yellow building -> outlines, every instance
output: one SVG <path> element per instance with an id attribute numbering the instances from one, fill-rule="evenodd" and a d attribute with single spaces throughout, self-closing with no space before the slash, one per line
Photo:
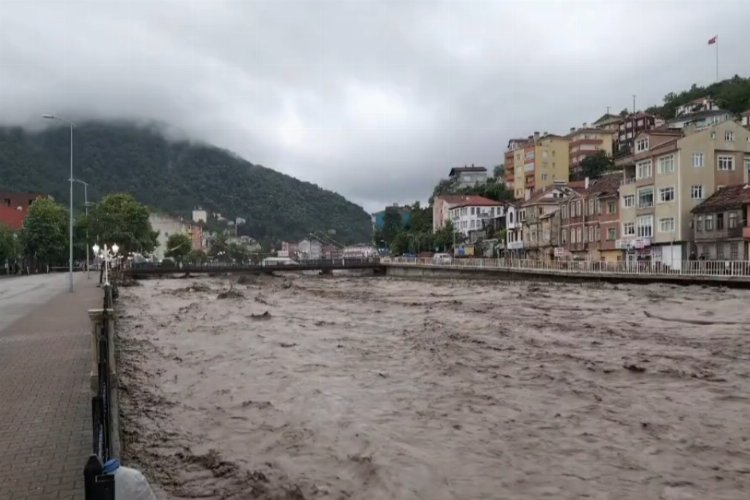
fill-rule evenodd
<path id="1" fill-rule="evenodd" d="M 565 138 L 552 134 L 540 135 L 536 133 L 525 141 L 512 141 L 512 151 L 506 152 L 506 159 L 512 157 L 513 172 L 512 176 L 515 199 L 529 199 L 534 192 L 542 190 L 557 181 L 568 182 L 570 173 L 569 146 Z"/>

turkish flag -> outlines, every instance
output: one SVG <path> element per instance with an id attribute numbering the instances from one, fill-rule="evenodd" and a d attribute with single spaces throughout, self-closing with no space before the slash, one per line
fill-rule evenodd
<path id="1" fill-rule="evenodd" d="M 716 35 L 708 40 L 708 45 L 715 44 L 717 42 L 718 36 L 719 35 Z"/>

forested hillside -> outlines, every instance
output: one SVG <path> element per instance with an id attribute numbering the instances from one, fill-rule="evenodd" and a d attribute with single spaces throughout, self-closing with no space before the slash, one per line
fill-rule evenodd
<path id="1" fill-rule="evenodd" d="M 132 124 L 92 122 L 77 126 L 75 133 L 75 176 L 90 183 L 89 198 L 95 200 L 110 192 L 130 192 L 140 201 L 163 211 L 187 216 L 196 205 L 229 217 L 242 216 L 247 222 L 239 231 L 265 241 L 302 238 L 312 231 L 336 231 L 336 240 L 346 243 L 371 240 L 370 218 L 363 209 L 335 193 L 258 165 L 252 164 L 227 151 L 211 146 L 183 141 L 170 141 L 155 127 L 136 126 Z M 52 194 L 57 200 L 67 202 L 69 142 L 68 129 L 56 127 L 33 133 L 19 128 L 1 127 L 0 132 L 0 190 L 38 191 Z M 76 185 L 75 205 L 82 207 L 83 188 Z"/>
<path id="2" fill-rule="evenodd" d="M 673 118 L 678 107 L 700 97 L 707 96 L 713 97 L 719 107 L 737 114 L 750 109 L 750 77 L 744 78 L 736 75 L 732 78 L 724 80 L 704 87 L 693 84 L 690 89 L 677 93 L 671 92 L 664 97 L 664 104 L 646 109 L 649 112 L 654 113 L 666 119 Z"/>

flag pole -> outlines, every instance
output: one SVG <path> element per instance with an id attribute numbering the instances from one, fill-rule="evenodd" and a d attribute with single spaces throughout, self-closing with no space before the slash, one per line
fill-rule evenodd
<path id="1" fill-rule="evenodd" d="M 718 37 L 717 35 L 715 44 L 716 46 L 716 81 L 718 84 L 719 80 L 719 46 Z"/>

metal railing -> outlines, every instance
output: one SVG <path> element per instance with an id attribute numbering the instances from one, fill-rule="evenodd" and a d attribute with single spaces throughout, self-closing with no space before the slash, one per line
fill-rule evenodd
<path id="1" fill-rule="evenodd" d="M 750 277 L 750 261 L 703 261 L 699 260 L 666 262 L 650 261 L 630 261 L 608 262 L 585 260 L 544 260 L 526 259 L 454 258 L 451 263 L 438 263 L 429 258 L 399 258 L 390 259 L 384 263 L 460 268 L 513 270 L 543 271 L 552 274 L 597 274 L 616 275 L 620 274 L 633 275 L 671 276 L 680 275 L 686 276 L 725 277 Z"/>
<path id="2" fill-rule="evenodd" d="M 93 348 L 93 353 L 96 364 L 96 375 L 95 394 L 92 398 L 92 452 L 84 468 L 85 500 L 114 500 L 114 475 L 105 473 L 103 467 L 113 456 L 113 433 L 112 429 L 113 415 L 112 395 L 113 353 L 114 346 L 110 345 L 114 319 L 113 310 L 116 294 L 116 285 L 106 284 L 102 287 L 104 291 L 103 308 L 96 324 Z"/>

